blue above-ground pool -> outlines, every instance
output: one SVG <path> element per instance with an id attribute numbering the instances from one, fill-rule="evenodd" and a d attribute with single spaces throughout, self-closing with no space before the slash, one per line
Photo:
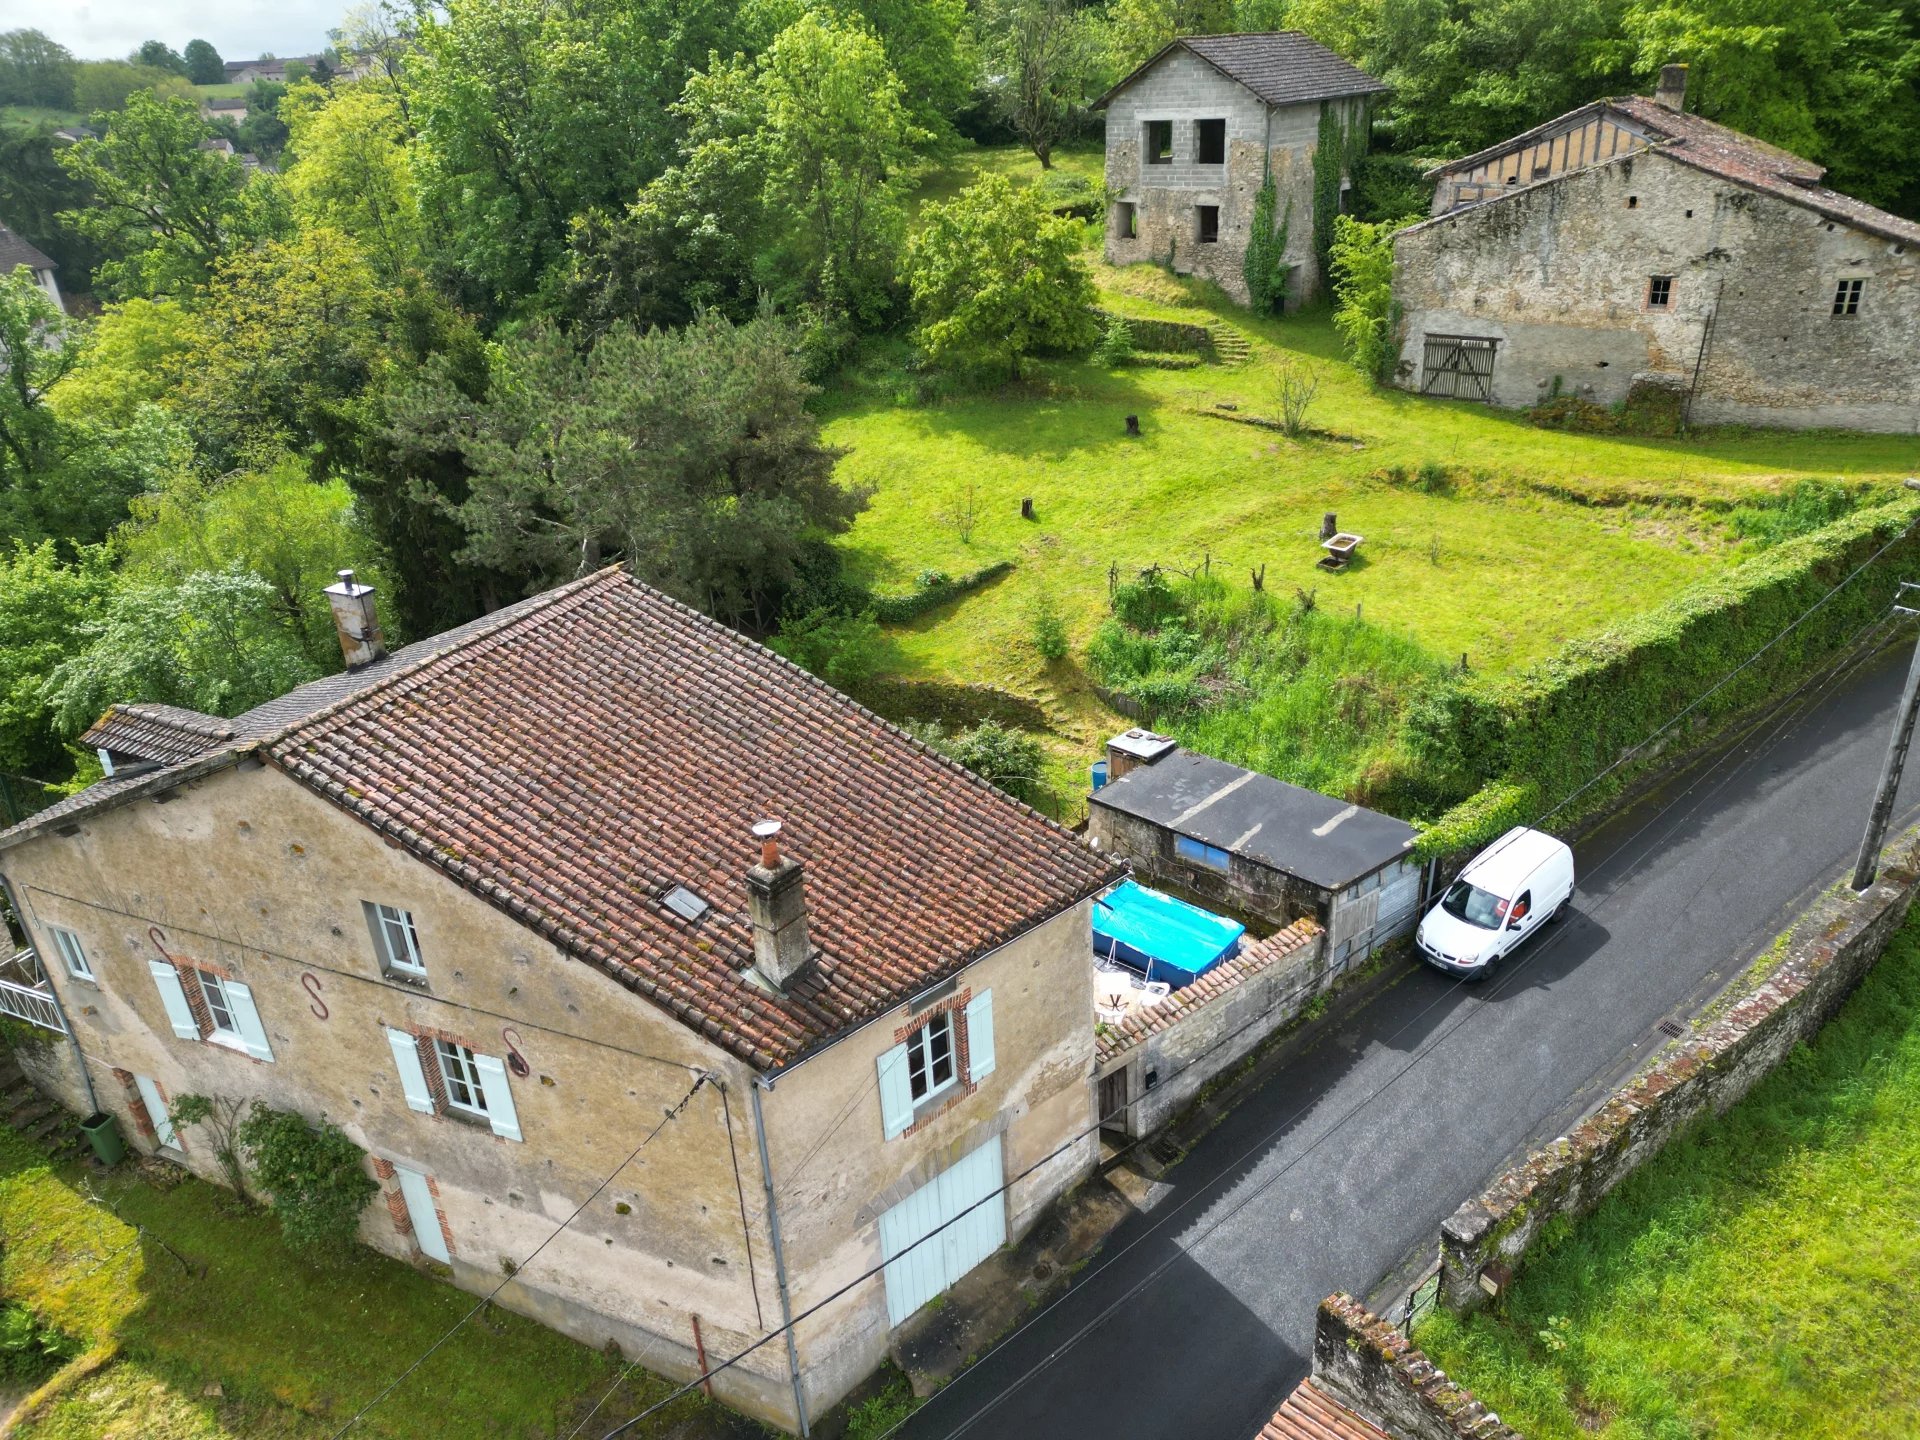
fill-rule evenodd
<path id="1" fill-rule="evenodd" d="M 1177 990 L 1239 952 L 1245 926 L 1129 880 L 1094 902 L 1092 930 L 1096 957 L 1113 959 L 1143 973 L 1150 980 L 1164 980 Z"/>

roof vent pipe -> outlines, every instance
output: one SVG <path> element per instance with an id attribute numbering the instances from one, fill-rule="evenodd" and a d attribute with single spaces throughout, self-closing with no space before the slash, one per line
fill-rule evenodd
<path id="1" fill-rule="evenodd" d="M 1662 67 L 1653 99 L 1656 104 L 1675 112 L 1684 112 L 1688 77 L 1688 66 L 1684 64 L 1667 64 Z"/>
<path id="2" fill-rule="evenodd" d="M 782 856 L 778 840 L 783 828 L 778 820 L 764 820 L 752 825 L 752 835 L 761 843 L 759 862 L 747 870 L 748 913 L 754 948 L 754 971 L 763 983 L 779 992 L 811 962 L 803 866 L 797 860 Z"/>
<path id="3" fill-rule="evenodd" d="M 384 658 L 387 652 L 377 616 L 374 587 L 357 583 L 354 570 L 344 569 L 337 572 L 339 583 L 324 588 L 335 619 L 337 635 L 348 670 L 357 669 Z"/>

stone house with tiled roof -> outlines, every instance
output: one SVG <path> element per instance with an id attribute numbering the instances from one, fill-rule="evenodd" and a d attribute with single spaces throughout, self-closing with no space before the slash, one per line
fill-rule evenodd
<path id="1" fill-rule="evenodd" d="M 1656 96 L 1601 100 L 1436 170 L 1432 218 L 1396 236 L 1394 293 L 1402 327 L 1397 384 L 1422 393 L 1524 407 L 1562 393 L 1605 405 L 1647 402 L 1693 422 L 1920 432 L 1920 225 L 1825 186 L 1823 166 L 1685 111 L 1686 67 L 1667 66 Z"/>
<path id="2" fill-rule="evenodd" d="M 1032 1221 L 1094 1164 L 1089 899 L 1118 877 L 1113 862 L 776 655 L 612 569 L 389 655 L 362 584 L 329 587 L 351 668 L 228 720 L 161 705 L 117 705 L 87 735 L 110 773 L 93 787 L 0 834 L 0 870 L 71 1039 L 42 1066 L 75 1109 L 115 1114 L 132 1143 L 218 1180 L 210 1140 L 166 1123 L 172 1098 L 197 1092 L 267 1103 L 336 1122 L 367 1152 L 384 1197 L 362 1219 L 365 1242 L 485 1293 L 512 1274 L 497 1302 L 682 1379 L 768 1340 L 711 1384 L 732 1405 L 790 1429 L 840 1398 L 884 1357 L 893 1328 Z"/>
<path id="3" fill-rule="evenodd" d="M 1258 197 L 1269 175 L 1275 182 L 1274 226 L 1284 234 L 1288 307 L 1310 300 L 1321 287 L 1315 250 L 1316 159 L 1328 134 L 1340 134 L 1345 153 L 1335 160 L 1341 208 L 1351 181 L 1347 163 L 1366 149 L 1371 99 L 1389 87 L 1297 31 L 1184 37 L 1172 41 L 1093 103 L 1106 113 L 1105 183 L 1110 200 L 1104 258 L 1114 265 L 1151 262 L 1214 281 L 1243 305 L 1250 300 L 1244 269 Z"/>

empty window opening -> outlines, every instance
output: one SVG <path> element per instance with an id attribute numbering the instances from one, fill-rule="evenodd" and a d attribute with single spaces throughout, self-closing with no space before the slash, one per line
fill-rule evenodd
<path id="1" fill-rule="evenodd" d="M 1664 275 L 1650 276 L 1647 293 L 1647 308 L 1652 309 L 1666 309 L 1670 307 L 1673 281 L 1673 277 Z"/>
<path id="2" fill-rule="evenodd" d="M 1551 175 L 1551 165 L 1547 162 L 1537 162 L 1534 167 L 1533 174 L 1533 179 L 1538 181 Z"/>
<path id="3" fill-rule="evenodd" d="M 1519 179 L 1518 173 L 1509 175 L 1504 183 L 1510 186 L 1518 184 Z"/>
<path id="4" fill-rule="evenodd" d="M 1629 195 L 1627 198 L 1627 208 L 1632 209 L 1637 209 L 1638 203 L 1638 195 Z"/>
<path id="5" fill-rule="evenodd" d="M 1694 212 L 1691 208 L 1684 211 L 1685 218 L 1693 218 Z"/>
<path id="6" fill-rule="evenodd" d="M 1859 313 L 1864 287 L 1864 278 L 1849 278 L 1838 281 L 1832 308 L 1832 314 L 1838 316 L 1850 316 Z"/>
<path id="7" fill-rule="evenodd" d="M 487 1116 L 487 1105 L 473 1051 L 463 1045 L 437 1038 L 434 1043 L 446 1089 L 449 1110 L 483 1118 Z"/>
<path id="8" fill-rule="evenodd" d="M 912 1100 L 917 1105 L 947 1089 L 957 1078 L 952 1011 L 942 1011 L 908 1038 L 907 1047 L 909 1083 Z"/>
<path id="9" fill-rule="evenodd" d="M 1219 227 L 1219 206 L 1196 206 L 1198 229 L 1198 242 L 1204 244 L 1217 243 Z"/>
<path id="10" fill-rule="evenodd" d="M 1137 213 L 1135 204 L 1130 202 L 1118 202 L 1115 206 L 1115 225 L 1117 238 L 1128 239 L 1138 238 Z"/>
<path id="11" fill-rule="evenodd" d="M 1145 157 L 1149 164 L 1171 164 L 1173 157 L 1173 122 L 1169 120 L 1150 120 L 1145 123 Z"/>
<path id="12" fill-rule="evenodd" d="M 1225 119 L 1203 119 L 1196 122 L 1196 160 L 1198 164 L 1213 165 L 1223 164 L 1226 158 Z"/>

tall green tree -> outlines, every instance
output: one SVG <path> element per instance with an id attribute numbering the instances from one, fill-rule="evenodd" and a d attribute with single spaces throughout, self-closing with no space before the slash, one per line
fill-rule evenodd
<path id="1" fill-rule="evenodd" d="M 23 28 L 0 33 L 0 104 L 39 106 L 60 109 L 71 107 L 75 102 L 76 64 L 72 53 L 39 30 Z"/>
<path id="2" fill-rule="evenodd" d="M 1066 0 L 983 0 L 979 16 L 988 90 L 995 112 L 1034 154 L 1043 168 L 1051 168 L 1053 149 L 1083 126 L 1088 103 L 1097 95 L 1104 77 L 1104 40 L 1097 14 Z"/>
<path id="3" fill-rule="evenodd" d="M 622 558 L 642 577 L 726 620 L 768 628 L 798 575 L 811 539 L 846 529 L 865 497 L 834 483 L 835 452 L 822 445 L 789 325 L 766 316 L 738 326 L 709 313 L 678 332 L 615 326 L 584 351 L 544 321 L 497 345 L 484 393 L 473 395 L 441 361 L 430 366 L 421 383 L 394 400 L 395 443 L 404 453 L 458 453 L 469 477 L 466 497 L 442 499 L 467 536 L 461 558 L 501 570 L 532 565 L 528 588 L 540 588 Z"/>
<path id="4" fill-rule="evenodd" d="M 98 615 L 115 582 L 107 555 L 101 546 L 83 550 L 75 564 L 62 564 L 50 539 L 32 547 L 16 541 L 8 552 L 0 552 L 0 771 L 36 777 L 51 777 L 65 769 L 62 738 L 54 723 L 55 713 L 46 688 L 55 670 L 82 645 L 81 633 Z"/>
<path id="5" fill-rule="evenodd" d="M 48 402 L 48 393 L 76 363 L 80 329 L 50 299 L 24 266 L 0 277 L 0 532 L 18 536 L 42 533 L 43 492 L 69 457 L 57 416 Z"/>
<path id="6" fill-rule="evenodd" d="M 238 159 L 199 146 L 208 133 L 191 100 L 135 94 L 110 121 L 104 138 L 84 140 L 57 153 L 60 165 L 91 189 L 93 204 L 64 214 L 62 220 L 97 244 L 106 257 L 96 277 L 101 288 L 114 297 L 178 294 L 202 286 L 221 255 L 274 234 L 285 225 L 284 202 L 271 177 L 250 178 Z"/>
<path id="7" fill-rule="evenodd" d="M 366 83 L 340 84 L 328 90 L 311 83 L 292 88 L 280 111 L 289 128 L 289 158 L 284 176 L 301 224 L 333 229 L 352 238 L 385 286 L 395 286 L 424 267 L 424 243 L 417 193 L 407 151 L 409 136 L 401 95 L 391 87 Z"/>
<path id="8" fill-rule="evenodd" d="M 161 41 L 151 39 L 142 43 L 130 58 L 132 63 L 148 68 L 167 72 L 184 78 L 188 77 L 188 65 L 183 57 Z"/>
<path id="9" fill-rule="evenodd" d="M 224 83 L 226 78 L 223 58 L 209 41 L 196 38 L 188 42 L 182 53 L 188 80 L 197 85 L 211 85 Z"/>
<path id="10" fill-rule="evenodd" d="M 1095 293 L 1090 273 L 1080 257 L 1082 226 L 1070 219 L 1053 215 L 1031 187 L 1017 189 L 1002 175 L 989 175 L 946 204 L 928 204 L 909 247 L 905 272 L 912 296 L 919 342 L 936 363 L 1018 376 L 1023 359 L 1036 351 L 1082 349 L 1093 342 Z"/>
<path id="11" fill-rule="evenodd" d="M 114 60 L 81 62 L 75 67 L 73 107 L 91 116 L 122 110 L 133 95 L 142 95 L 159 98 L 175 97 L 198 106 L 191 83 L 181 76 L 166 70 Z"/>

